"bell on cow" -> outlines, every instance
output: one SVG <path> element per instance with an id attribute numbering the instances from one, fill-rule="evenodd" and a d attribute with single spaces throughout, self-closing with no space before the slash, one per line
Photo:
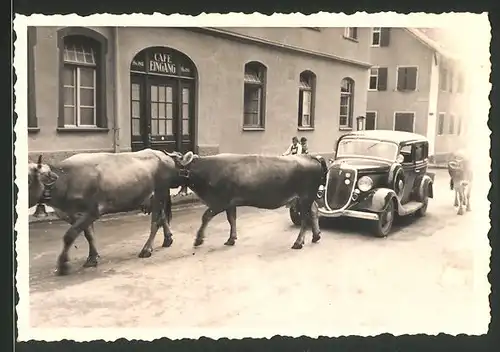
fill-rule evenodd
<path id="1" fill-rule="evenodd" d="M 48 215 L 44 204 L 38 204 L 36 207 L 36 209 L 33 215 L 35 217 L 39 217 L 43 215 L 45 217 L 49 216 Z"/>

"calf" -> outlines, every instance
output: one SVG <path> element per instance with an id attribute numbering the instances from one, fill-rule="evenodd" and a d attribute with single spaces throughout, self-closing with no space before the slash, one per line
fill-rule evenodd
<path id="1" fill-rule="evenodd" d="M 96 267 L 99 256 L 94 242 L 93 223 L 104 214 L 133 211 L 145 206 L 151 210 L 151 225 L 150 234 L 139 255 L 140 258 L 150 257 L 155 236 L 160 226 L 163 227 L 164 238 L 163 247 L 169 247 L 173 241 L 169 223 L 171 216 L 171 208 L 170 187 L 179 187 L 180 180 L 173 159 L 164 152 L 147 149 L 141 151 L 115 154 L 111 153 L 100 153 L 78 154 L 64 160 L 57 165 L 43 164 L 41 154 L 37 162 L 29 165 L 29 207 L 41 202 L 52 207 L 60 218 L 68 222 L 71 226 L 64 236 L 63 241 L 64 245 L 57 264 L 57 273 L 63 275 L 68 273 L 68 250 L 82 231 L 89 245 L 89 255 L 83 267 Z"/>
<path id="2" fill-rule="evenodd" d="M 464 207 L 466 211 L 471 211 L 470 201 L 470 197 L 473 178 L 473 172 L 471 164 L 468 158 L 460 151 L 453 155 L 452 159 L 448 163 L 448 170 L 450 177 L 450 189 L 455 191 L 454 207 L 458 207 L 457 215 L 464 215 Z"/>
<path id="3" fill-rule="evenodd" d="M 264 209 L 276 209 L 285 205 L 296 198 L 301 216 L 301 226 L 299 234 L 292 248 L 299 249 L 303 247 L 306 228 L 311 223 L 313 235 L 312 242 L 318 242 L 320 238 L 317 209 L 315 202 L 318 188 L 326 183 L 327 166 L 323 158 L 306 155 L 280 156 L 247 155 L 233 154 L 220 154 L 211 156 L 199 157 L 188 151 L 184 156 L 180 154 L 172 155 L 181 175 L 184 179 L 184 186 L 191 188 L 208 207 L 202 217 L 202 222 L 195 239 L 194 246 L 199 246 L 204 242 L 205 230 L 211 219 L 225 210 L 230 227 L 230 233 L 225 245 L 234 245 L 237 238 L 236 223 L 236 208 L 240 206 L 249 206 Z"/>

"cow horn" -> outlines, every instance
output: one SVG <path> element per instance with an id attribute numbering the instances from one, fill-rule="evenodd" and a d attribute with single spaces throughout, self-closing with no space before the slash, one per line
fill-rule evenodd
<path id="1" fill-rule="evenodd" d="M 192 161 L 194 157 L 194 153 L 192 151 L 188 151 L 183 157 L 181 162 L 183 166 L 185 166 L 192 162 Z"/>
<path id="2" fill-rule="evenodd" d="M 37 160 L 37 164 L 38 168 L 40 168 L 42 164 L 42 155 L 40 154 Z"/>

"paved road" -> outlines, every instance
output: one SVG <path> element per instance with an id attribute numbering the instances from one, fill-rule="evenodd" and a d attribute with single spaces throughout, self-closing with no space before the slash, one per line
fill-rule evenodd
<path id="1" fill-rule="evenodd" d="M 137 256 L 146 238 L 149 226 L 147 217 L 139 215 L 103 220 L 95 225 L 101 260 L 99 268 L 81 269 L 88 250 L 83 235 L 69 254 L 73 271 L 71 276 L 57 277 L 53 274 L 56 258 L 61 247 L 61 237 L 68 225 L 57 223 L 40 223 L 30 225 L 30 314 L 32 327 L 86 327 L 247 328 L 318 331 L 332 335 L 338 334 L 391 332 L 395 333 L 440 332 L 456 333 L 460 332 L 479 333 L 486 329 L 489 319 L 485 273 L 489 260 L 489 249 L 486 237 L 488 228 L 488 205 L 482 192 L 475 195 L 473 212 L 457 217 L 444 172 L 439 171 L 436 180 L 435 200 L 430 203 L 427 216 L 421 220 L 411 218 L 400 221 L 393 234 L 384 240 L 365 235 L 363 226 L 356 222 L 337 223 L 330 221 L 322 223 L 322 238 L 319 244 L 311 244 L 311 233 L 306 238 L 306 245 L 299 251 L 290 249 L 299 230 L 291 225 L 285 208 L 274 211 L 241 208 L 238 213 L 239 239 L 234 247 L 223 246 L 228 234 L 229 226 L 224 215 L 220 215 L 211 222 L 204 245 L 196 250 L 192 247 L 195 232 L 199 225 L 203 207 L 180 210 L 174 213 L 174 244 L 168 249 L 161 248 L 162 234 L 157 237 L 155 250 L 151 258 L 140 260 Z"/>

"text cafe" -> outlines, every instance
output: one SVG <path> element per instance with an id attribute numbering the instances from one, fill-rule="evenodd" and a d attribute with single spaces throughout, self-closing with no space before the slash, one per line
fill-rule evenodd
<path id="1" fill-rule="evenodd" d="M 131 144 L 132 150 L 150 148 L 184 152 L 196 149 L 195 122 L 196 69 L 192 61 L 184 54 L 171 48 L 161 47 L 153 47 L 142 50 L 132 60 L 130 69 L 131 77 Z"/>

